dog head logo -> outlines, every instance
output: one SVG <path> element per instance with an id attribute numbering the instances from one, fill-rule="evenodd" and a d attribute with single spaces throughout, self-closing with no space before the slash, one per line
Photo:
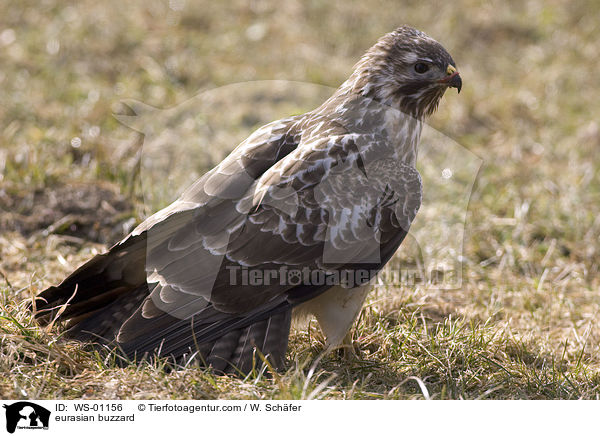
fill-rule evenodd
<path id="1" fill-rule="evenodd" d="M 51 412 L 43 407 L 31 402 L 22 401 L 8 405 L 4 405 L 6 417 L 6 428 L 9 433 L 14 433 L 17 428 L 22 429 L 48 429 L 50 416 Z"/>

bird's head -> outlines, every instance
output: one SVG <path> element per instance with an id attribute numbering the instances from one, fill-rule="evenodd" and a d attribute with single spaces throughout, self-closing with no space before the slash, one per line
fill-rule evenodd
<path id="1" fill-rule="evenodd" d="M 384 36 L 369 50 L 357 64 L 353 75 L 354 89 L 364 96 L 373 98 L 418 118 L 430 115 L 435 111 L 441 98 L 448 87 L 454 87 L 460 92 L 463 83 L 453 59 L 443 46 L 422 32 L 407 26 L 403 26 Z"/>

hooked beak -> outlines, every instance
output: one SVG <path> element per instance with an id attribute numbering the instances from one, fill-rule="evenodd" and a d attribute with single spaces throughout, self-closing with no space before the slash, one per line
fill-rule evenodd
<path id="1" fill-rule="evenodd" d="M 445 84 L 449 87 L 453 87 L 457 89 L 458 93 L 460 93 L 462 86 L 462 80 L 456 68 L 449 64 L 446 71 L 447 76 L 437 81 L 440 83 Z"/>

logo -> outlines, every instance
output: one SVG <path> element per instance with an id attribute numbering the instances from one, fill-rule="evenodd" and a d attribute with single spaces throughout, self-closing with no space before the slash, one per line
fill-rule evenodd
<path id="1" fill-rule="evenodd" d="M 22 401 L 8 405 L 4 405 L 6 417 L 6 428 L 9 433 L 14 433 L 16 429 L 48 429 L 51 412 L 43 407 L 31 402 Z"/>

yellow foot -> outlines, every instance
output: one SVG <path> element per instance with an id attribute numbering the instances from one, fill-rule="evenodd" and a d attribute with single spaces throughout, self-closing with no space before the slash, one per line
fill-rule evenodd
<path id="1" fill-rule="evenodd" d="M 356 349 L 352 340 L 352 336 L 350 331 L 344 338 L 341 344 L 337 350 L 338 356 L 342 359 L 350 361 L 355 361 L 360 360 L 360 350 Z"/>

